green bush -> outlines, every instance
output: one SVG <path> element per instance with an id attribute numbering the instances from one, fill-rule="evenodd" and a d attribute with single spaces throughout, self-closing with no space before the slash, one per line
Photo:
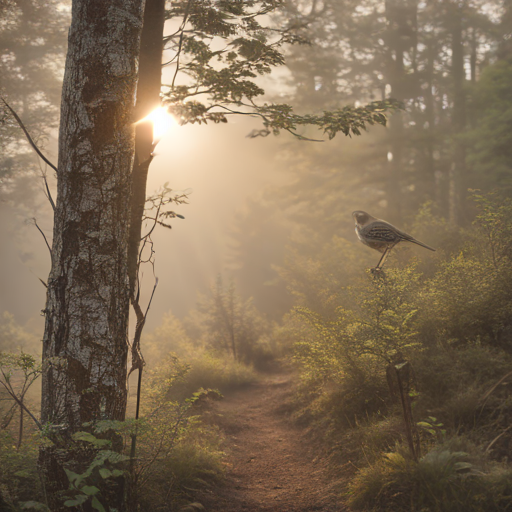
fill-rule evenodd
<path id="1" fill-rule="evenodd" d="M 419 418 L 433 415 L 441 419 L 444 424 L 453 431 L 467 431 L 478 428 L 477 435 L 483 436 L 487 424 L 493 424 L 488 435 L 492 436 L 497 424 L 496 410 L 502 414 L 512 418 L 511 404 L 507 401 L 508 389 L 500 386 L 484 401 L 485 394 L 504 376 L 512 371 L 512 358 L 501 350 L 486 346 L 474 345 L 446 351 L 442 349 L 424 351 L 415 355 L 412 360 L 419 395 L 414 411 Z"/>
<path id="2" fill-rule="evenodd" d="M 294 359 L 300 369 L 301 383 L 295 416 L 308 422 L 328 444 L 338 464 L 357 461 L 359 469 L 352 482 L 350 503 L 361 510 L 432 511 L 491 511 L 512 508 L 511 485 L 505 480 L 511 471 L 508 465 L 492 465 L 489 459 L 508 460 L 512 431 L 507 430 L 512 420 L 511 378 L 512 372 L 512 201 L 492 194 L 485 196 L 475 194 L 475 223 L 462 229 L 455 228 L 425 207 L 419 213 L 414 229 L 415 236 L 439 249 L 423 261 L 409 258 L 413 251 L 397 248 L 380 274 L 339 275 L 329 276 L 326 271 L 334 268 L 332 255 L 319 248 L 317 256 L 290 269 L 290 285 L 300 299 L 293 319 L 288 319 L 285 332 L 295 338 Z M 408 361 L 411 369 L 405 389 L 412 402 L 412 426 L 405 427 L 400 397 L 386 369 Z M 416 436 L 414 423 L 433 417 L 436 428 L 420 430 L 421 453 L 427 453 L 416 463 L 403 449 L 393 450 L 394 442 L 404 442 L 406 431 Z M 460 454 L 469 451 L 441 443 L 462 433 L 488 450 L 485 456 L 473 457 Z M 348 257 L 338 268 L 350 273 Z M 323 270 L 316 279 L 315 270 Z"/>
<path id="3" fill-rule="evenodd" d="M 396 450 L 386 454 L 375 463 L 358 471 L 351 483 L 349 494 L 349 504 L 354 510 L 372 511 L 392 510 L 398 512 L 501 512 L 505 504 L 510 505 L 511 479 L 512 471 L 496 464 L 490 465 L 481 453 L 473 454 L 461 451 L 455 451 L 448 446 L 439 446 L 429 452 L 416 463 L 409 458 L 403 446 L 398 446 Z"/>
<path id="4" fill-rule="evenodd" d="M 223 393 L 229 390 L 245 386 L 254 382 L 257 378 L 256 374 L 252 367 L 232 359 L 217 355 L 204 349 L 197 349 L 195 354 L 184 361 L 172 355 L 168 356 L 166 361 L 156 368 L 152 374 L 154 379 L 168 378 L 171 374 L 173 381 L 171 386 L 169 386 L 167 398 L 174 400 L 184 400 L 200 389 L 216 389 Z"/>
<path id="5" fill-rule="evenodd" d="M 194 499 L 196 493 L 204 488 L 209 487 L 222 481 L 225 469 L 222 447 L 222 437 L 218 431 L 212 427 L 204 425 L 196 419 L 192 419 L 185 430 L 178 436 L 172 449 L 165 457 L 159 457 L 154 461 L 150 477 L 144 480 L 143 484 L 140 488 L 138 497 L 141 512 L 152 512 L 156 510 L 177 510 L 186 503 Z M 155 437 L 149 437 L 143 440 L 144 445 L 155 442 Z"/>
<path id="6" fill-rule="evenodd" d="M 25 437 L 24 441 L 18 451 L 17 446 L 17 440 L 13 437 L 9 431 L 4 430 L 0 432 L 0 505 L 3 499 L 5 509 L 0 510 L 13 511 L 18 510 L 18 503 L 24 501 L 39 500 L 43 501 L 41 488 L 37 470 L 37 463 L 40 438 L 38 434 L 33 434 Z"/>

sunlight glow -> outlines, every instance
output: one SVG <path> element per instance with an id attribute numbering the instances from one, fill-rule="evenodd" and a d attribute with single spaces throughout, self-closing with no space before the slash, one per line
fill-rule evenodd
<path id="1" fill-rule="evenodd" d="M 158 107 L 147 116 L 139 121 L 137 123 L 148 121 L 153 121 L 153 136 L 154 142 L 160 141 L 170 128 L 178 125 L 176 119 L 169 113 L 165 107 Z"/>

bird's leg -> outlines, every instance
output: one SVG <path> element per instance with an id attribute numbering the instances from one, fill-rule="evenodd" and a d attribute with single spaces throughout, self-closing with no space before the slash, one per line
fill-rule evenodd
<path id="1" fill-rule="evenodd" d="M 392 248 L 392 246 L 388 246 L 384 252 L 376 267 L 375 267 L 374 271 L 379 272 L 384 264 L 385 260 L 386 260 L 388 255 Z"/>

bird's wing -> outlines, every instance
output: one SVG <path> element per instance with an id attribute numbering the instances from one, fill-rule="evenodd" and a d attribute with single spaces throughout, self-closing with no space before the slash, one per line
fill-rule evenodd
<path id="1" fill-rule="evenodd" d="M 372 223 L 363 228 L 362 233 L 366 238 L 375 241 L 391 243 L 399 241 L 399 237 L 394 229 L 384 223 L 380 221 L 378 222 Z"/>

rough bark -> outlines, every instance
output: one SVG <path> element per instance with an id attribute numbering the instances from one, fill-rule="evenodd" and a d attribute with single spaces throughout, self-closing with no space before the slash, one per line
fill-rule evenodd
<path id="1" fill-rule="evenodd" d="M 70 510 L 57 500 L 57 492 L 69 486 L 63 467 L 67 467 L 80 473 L 90 461 L 84 450 L 82 458 L 71 450 L 70 436 L 83 428 L 84 422 L 105 419 L 124 420 L 126 404 L 126 371 L 129 300 L 127 253 L 130 214 L 131 176 L 134 152 L 133 111 L 137 78 L 137 63 L 145 0 L 73 0 L 72 15 L 62 97 L 58 168 L 58 193 L 55 212 L 52 267 L 48 281 L 45 333 L 43 343 L 42 422 L 49 424 L 56 445 L 41 450 L 40 459 L 51 511 Z M 119 495 L 107 500 L 112 509 L 119 508 Z"/>

